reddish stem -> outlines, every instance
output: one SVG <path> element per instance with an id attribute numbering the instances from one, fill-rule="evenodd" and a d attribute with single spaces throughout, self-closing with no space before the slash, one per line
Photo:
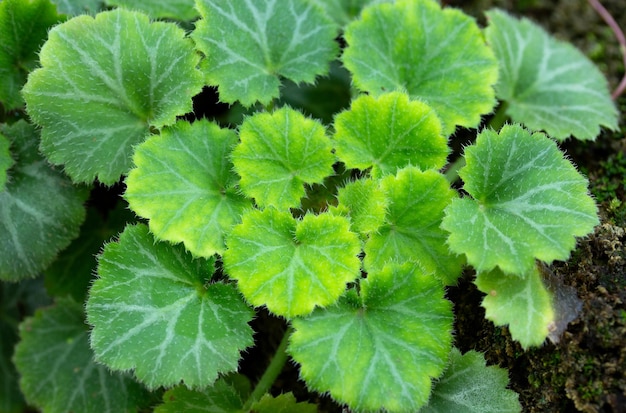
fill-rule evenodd
<path id="1" fill-rule="evenodd" d="M 612 97 L 614 100 L 623 93 L 626 88 L 626 38 L 623 32 L 613 17 L 598 0 L 587 0 L 590 4 L 604 20 L 613 32 L 619 43 L 624 65 L 625 74 L 618 86 L 612 93 Z"/>

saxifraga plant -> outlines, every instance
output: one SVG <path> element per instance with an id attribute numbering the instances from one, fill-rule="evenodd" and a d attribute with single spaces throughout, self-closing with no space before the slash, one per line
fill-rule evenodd
<path id="1" fill-rule="evenodd" d="M 288 358 L 297 364 L 305 385 L 358 412 L 520 411 L 520 405 L 503 368 L 487 367 L 481 353 L 461 353 L 453 346 L 452 303 L 444 297 L 446 286 L 455 285 L 465 267 L 474 270 L 488 320 L 508 328 L 524 348 L 541 345 L 551 333 L 555 338 L 566 326 L 545 276 L 545 266 L 555 260 L 567 260 L 577 241 L 599 222 L 586 182 L 556 144 L 569 137 L 592 141 L 602 128 L 616 129 L 617 115 L 602 74 L 576 48 L 552 38 L 535 24 L 497 10 L 487 11 L 488 26 L 482 30 L 470 16 L 431 0 L 366 1 L 306 0 L 108 1 L 109 10 L 101 11 L 99 2 L 59 2 L 58 9 L 47 0 L 5 0 L 1 2 L 0 99 L 7 113 L 0 129 L 0 276 L 3 282 L 1 411 L 20 411 L 25 402 L 49 412 L 117 412 L 153 408 L 157 412 L 237 412 L 315 411 L 316 406 L 289 393 L 272 396 L 267 392 Z M 247 348 L 255 344 L 250 321 L 261 306 L 290 325 L 267 371 L 255 385 L 236 371 Z M 235 125 L 183 118 L 204 86 L 216 86 L 220 101 L 230 105 Z M 83 206 L 95 182 L 110 186 L 124 179 L 124 200 L 138 218 L 119 207 L 104 218 Z M 42 275 L 54 305 L 40 309 L 20 323 L 14 301 L 35 302 L 43 287 L 30 279 Z M 448 163 L 456 130 L 480 128 L 475 140 L 453 164 Z M 348 108 L 336 109 L 331 103 L 333 81 L 354 86 Z M 91 251 L 119 232 L 97 255 L 97 278 L 90 283 Z M 462 192 L 451 185 L 461 178 Z"/>

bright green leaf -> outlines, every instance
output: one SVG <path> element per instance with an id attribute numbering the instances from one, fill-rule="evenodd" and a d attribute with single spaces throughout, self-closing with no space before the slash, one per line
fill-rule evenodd
<path id="1" fill-rule="evenodd" d="M 48 0 L 5 0 L 0 2 L 0 101 L 6 110 L 11 110 L 23 106 L 24 102 L 20 92 L 27 79 L 28 72 L 34 69 L 38 61 L 37 53 L 44 42 L 51 26 L 60 21 L 61 16 L 57 15 L 55 6 Z"/>
<path id="2" fill-rule="evenodd" d="M 234 149 L 232 157 L 236 172 L 241 176 L 240 186 L 243 193 L 254 199 L 260 207 L 272 206 L 283 209 L 298 206 L 305 193 L 304 184 L 322 183 L 325 178 L 334 173 L 332 166 L 335 160 L 330 140 L 326 137 L 324 125 L 315 120 L 307 118 L 291 108 L 285 107 L 273 113 L 258 113 L 245 119 L 240 128 L 240 144 Z"/>
<path id="3" fill-rule="evenodd" d="M 295 330 L 291 338 L 288 350 L 294 360 L 301 364 L 300 372 L 308 387 L 320 392 L 329 392 L 334 399 L 358 411 L 415 411 L 426 403 L 431 391 L 431 381 L 443 372 L 450 349 L 453 317 L 451 303 L 444 299 L 444 291 L 439 281 L 409 263 L 388 265 L 379 272 L 372 272 L 360 283 L 360 298 L 350 293 L 334 306 L 317 310 L 307 317 L 294 319 L 292 323 Z"/>
<path id="4" fill-rule="evenodd" d="M 358 236 L 349 230 L 349 221 L 345 218 L 328 214 L 307 215 L 301 220 L 296 220 L 289 213 L 268 208 L 263 211 L 252 211 L 244 214 L 242 223 L 234 228 L 227 240 L 228 248 L 223 257 L 225 268 L 229 276 L 238 281 L 239 289 L 250 303 L 256 306 L 265 305 L 272 313 L 289 318 L 310 313 L 317 306 L 326 306 L 334 303 L 345 291 L 346 284 L 360 275 L 360 262 L 357 256 L 361 250 Z"/>
<path id="5" fill-rule="evenodd" d="M 105 0 L 109 6 L 118 6 L 134 10 L 138 10 L 143 12 L 154 18 L 170 18 L 182 21 L 189 21 L 198 17 L 198 13 L 194 7 L 194 0 L 143 0 L 139 1 L 135 0 Z"/>
<path id="6" fill-rule="evenodd" d="M 190 389 L 182 385 L 174 387 L 166 392 L 163 397 L 164 403 L 155 408 L 154 413 L 230 413 L 239 412 L 243 413 L 242 408 L 245 402 L 236 390 L 234 386 L 222 378 L 215 382 L 212 386 L 200 391 Z"/>
<path id="7" fill-rule="evenodd" d="M 448 413 L 452 412 L 475 413 L 511 413 L 522 412 L 518 394 L 506 388 L 509 380 L 507 370 L 494 366 L 487 367 L 483 355 L 475 351 L 469 351 L 463 355 L 454 347 L 451 352 L 448 366 L 442 377 L 435 382 L 432 395 L 428 405 L 419 413 Z"/>
<path id="8" fill-rule="evenodd" d="M 69 411 L 89 413 L 112 413 L 137 411 L 139 406 L 147 402 L 147 393 L 144 388 L 130 378 L 120 373 L 113 373 L 105 366 L 95 362 L 89 345 L 88 328 L 84 321 L 83 305 L 70 300 L 59 300 L 55 306 L 36 311 L 34 317 L 27 318 L 20 326 L 21 340 L 16 347 L 15 362 L 21 375 L 20 384 L 28 402 L 37 406 L 47 413 L 64 413 Z"/>
<path id="9" fill-rule="evenodd" d="M 174 23 L 152 22 L 144 14 L 118 9 L 98 14 L 95 18 L 86 15 L 78 16 L 52 29 L 40 53 L 42 67 L 32 72 L 23 90 L 29 115 L 42 129 L 41 150 L 53 164 L 63 164 L 67 173 L 77 182 L 90 182 L 96 178 L 106 185 L 113 184 L 130 169 L 132 148 L 146 138 L 150 128 L 158 128 L 175 123 L 176 117 L 192 110 L 191 97 L 201 91 L 202 75 L 196 68 L 199 58 L 190 39 L 185 38 L 185 32 Z"/>
<path id="10" fill-rule="evenodd" d="M 495 10 L 486 13 L 490 24 L 486 30 L 487 39 L 500 62 L 500 78 L 496 88 L 498 98 L 507 102 L 507 113 L 515 122 L 519 122 L 534 130 L 544 130 L 552 137 L 562 140 L 572 135 L 579 139 L 594 139 L 600 133 L 600 125 L 617 130 L 618 112 L 609 93 L 606 78 L 586 56 L 570 44 L 553 38 L 540 27 L 527 19 L 516 19 L 501 11 Z"/>
<path id="11" fill-rule="evenodd" d="M 479 134 L 475 144 L 465 149 L 466 166 L 459 171 L 459 175 L 465 182 L 464 188 L 471 196 L 453 201 L 446 211 L 442 227 L 450 232 L 448 243 L 454 252 L 466 255 L 469 263 L 480 272 L 486 272 L 498 266 L 506 273 L 523 274 L 534 268 L 536 258 L 548 263 L 554 260 L 566 260 L 575 245 L 575 237 L 587 235 L 598 222 L 595 203 L 588 193 L 586 180 L 564 156 L 555 143 L 540 133 L 531 134 L 519 125 L 507 125 L 498 133 L 487 129 Z"/>
<path id="12" fill-rule="evenodd" d="M 239 101 L 245 106 L 250 106 L 257 101 L 267 104 L 279 95 L 280 78 L 284 77 L 297 83 L 303 82 L 312 83 L 317 75 L 325 74 L 328 70 L 330 61 L 337 57 L 338 47 L 334 39 L 338 32 L 334 23 L 318 8 L 304 0 L 267 0 L 226 2 L 221 0 L 197 0 L 197 6 L 202 19 L 198 21 L 193 35 L 198 47 L 206 56 L 202 66 L 209 84 L 218 86 L 220 100 L 229 103 Z"/>
<path id="13" fill-rule="evenodd" d="M 385 2 L 392 2 L 395 0 L 309 0 L 324 10 L 329 17 L 336 21 L 338 25 L 343 26 L 359 16 L 364 7 Z"/>
<path id="14" fill-rule="evenodd" d="M 89 14 L 93 15 L 100 11 L 103 7 L 102 1 L 98 0 L 52 0 L 53 3 L 57 5 L 57 9 L 59 13 L 62 13 L 67 15 L 74 16 L 82 14 Z"/>
<path id="15" fill-rule="evenodd" d="M 13 166 L 14 162 L 10 150 L 10 143 L 9 139 L 0 133 L 0 192 L 5 190 L 8 177 L 7 173 L 9 169 Z"/>
<path id="16" fill-rule="evenodd" d="M 274 397 L 266 393 L 258 402 L 254 403 L 251 409 L 254 413 L 315 413 L 318 411 L 316 405 L 304 402 L 298 403 L 293 394 L 290 392 Z"/>
<path id="17" fill-rule="evenodd" d="M 461 273 L 463 258 L 450 253 L 446 243 L 447 233 L 440 228 L 444 210 L 456 196 L 443 175 L 433 170 L 422 172 L 414 167 L 408 167 L 398 172 L 396 176 L 390 175 L 382 179 L 381 186 L 388 199 L 386 222 L 376 232 L 371 234 L 365 245 L 365 267 L 368 272 L 382 267 L 389 261 L 405 262 L 409 261 L 417 263 L 427 272 L 433 274 L 446 284 L 453 284 Z"/>
<path id="18" fill-rule="evenodd" d="M 338 206 L 339 211 L 345 210 L 351 221 L 351 227 L 355 232 L 365 235 L 378 230 L 380 226 L 384 223 L 388 206 L 388 201 L 385 193 L 380 186 L 377 180 L 369 179 L 360 179 L 345 185 L 345 186 L 339 189 L 337 197 L 339 201 Z"/>
<path id="19" fill-rule="evenodd" d="M 150 229 L 157 239 L 170 241 L 174 243 L 183 242 L 186 248 L 196 256 L 208 257 L 224 251 L 224 237 L 231 227 L 239 222 L 242 212 L 252 203 L 241 195 L 237 186 L 238 178 L 229 159 L 232 149 L 237 142 L 236 132 L 218 126 L 205 120 L 200 120 L 193 123 L 179 122 L 173 127 L 164 129 L 161 134 L 152 136 L 137 147 L 133 158 L 136 168 L 131 170 L 126 180 L 127 187 L 125 196 L 132 210 L 149 221 Z"/>
<path id="20" fill-rule="evenodd" d="M 552 296 L 542 281 L 540 272 L 535 268 L 522 277 L 507 275 L 498 269 L 484 273 L 478 273 L 475 282 L 479 290 L 486 294 L 481 304 L 485 309 L 485 317 L 499 326 L 508 325 L 512 338 L 518 341 L 524 348 L 541 345 L 546 339 L 555 320 L 555 316 L 552 306 Z"/>
<path id="21" fill-rule="evenodd" d="M 336 153 L 338 158 L 345 163 L 348 168 L 366 169 L 372 167 L 371 174 L 375 177 L 387 174 L 394 174 L 405 166 L 412 165 L 424 170 L 432 168 L 438 169 L 444 166 L 449 151 L 446 138 L 442 135 L 441 124 L 434 111 L 426 104 L 416 101 L 410 101 L 406 94 L 399 92 L 392 92 L 376 98 L 365 94 L 354 100 L 350 109 L 336 116 L 334 126 L 336 131 L 334 137 Z"/>
<path id="22" fill-rule="evenodd" d="M 89 192 L 85 189 L 73 186 L 67 177 L 50 167 L 37 151 L 38 137 L 35 127 L 21 120 L 10 126 L 0 125 L 0 132 L 12 141 L 12 151 L 17 161 L 11 170 L 11 178 L 7 184 L 5 190 L 0 192 L 0 270 L 0 279 L 12 281 L 36 276 L 51 263 L 59 251 L 66 247 L 78 234 L 80 226 L 85 217 L 85 210 L 83 204 Z"/>
<path id="23" fill-rule="evenodd" d="M 492 51 L 486 46 L 481 32 L 474 20 L 459 10 L 450 8 L 443 9 L 434 0 L 399 0 L 394 4 L 385 3 L 364 9 L 360 19 L 351 23 L 346 27 L 345 36 L 348 45 L 342 57 L 345 66 L 352 72 L 356 86 L 376 96 L 389 91 L 399 90 L 407 92 L 412 98 L 424 101 L 436 111 L 442 122 L 444 134 L 449 135 L 454 132 L 456 126 L 475 127 L 481 122 L 481 115 L 491 112 L 496 102 L 493 87 L 497 80 L 498 66 Z"/>
<path id="24" fill-rule="evenodd" d="M 115 370 L 135 369 L 135 376 L 150 388 L 176 385 L 182 380 L 188 387 L 202 387 L 212 384 L 219 374 L 236 370 L 242 350 L 253 344 L 252 331 L 248 324 L 252 317 L 252 311 L 247 307 L 234 287 L 220 282 L 210 283 L 214 263 L 201 259 L 194 260 L 182 247 L 163 243 L 156 243 L 145 225 L 128 226 L 117 241 L 106 245 L 99 259 L 98 273 L 100 277 L 92 286 L 87 304 L 88 321 L 92 325 L 91 344 L 98 361 Z"/>

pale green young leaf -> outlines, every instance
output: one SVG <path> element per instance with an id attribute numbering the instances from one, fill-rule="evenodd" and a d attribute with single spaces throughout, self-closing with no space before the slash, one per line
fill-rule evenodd
<path id="1" fill-rule="evenodd" d="M 57 302 L 55 306 L 39 310 L 20 325 L 20 334 L 21 340 L 16 347 L 14 359 L 21 376 L 20 385 L 28 402 L 40 408 L 46 413 L 64 413 L 68 411 L 90 413 L 103 413 L 135 412 L 148 401 L 148 395 L 144 388 L 129 377 L 121 373 L 112 373 L 106 366 L 96 363 L 93 358 L 93 353 L 89 346 L 88 327 L 84 322 L 83 305 L 72 300 L 62 299 Z"/>
<path id="2" fill-rule="evenodd" d="M 482 354 L 475 351 L 469 351 L 463 355 L 454 347 L 451 352 L 447 368 L 443 375 L 434 383 L 432 395 L 427 406 L 418 412 L 423 413 L 448 413 L 452 412 L 475 413 L 513 413 L 522 412 L 518 394 L 506 388 L 509 381 L 507 370 L 494 366 L 486 367 L 486 362 Z"/>
<path id="3" fill-rule="evenodd" d="M 328 16 L 334 20 L 338 25 L 343 26 L 359 16 L 363 8 L 369 5 L 377 4 L 387 2 L 392 2 L 395 0 L 309 0 L 325 11 Z"/>
<path id="4" fill-rule="evenodd" d="M 10 149 L 11 141 L 0 132 L 0 192 L 5 190 L 8 177 L 8 170 L 14 165 L 14 160 L 11 154 Z"/>
<path id="5" fill-rule="evenodd" d="M 318 121 L 308 118 L 287 106 L 272 113 L 258 113 L 246 118 L 240 128 L 240 142 L 233 151 L 232 158 L 235 170 L 241 177 L 240 187 L 243 193 L 253 198 L 260 207 L 272 206 L 281 209 L 296 207 L 300 204 L 300 200 L 305 194 L 304 184 L 322 183 L 325 178 L 334 173 L 332 166 L 335 160 L 332 150 L 331 142 L 326 135 L 324 126 Z"/>
<path id="6" fill-rule="evenodd" d="M 317 405 L 305 402 L 298 403 L 292 392 L 288 393 L 280 394 L 279 396 L 275 397 L 269 394 L 265 394 L 260 400 L 253 404 L 251 410 L 255 413 L 314 413 L 318 412 Z"/>
<path id="7" fill-rule="evenodd" d="M 143 0 L 139 1 L 135 0 L 106 0 L 107 5 L 127 8 L 133 10 L 138 10 L 143 12 L 154 18 L 169 18 L 181 21 L 188 21 L 193 20 L 198 17 L 198 13 L 194 6 L 194 0 Z"/>
<path id="8" fill-rule="evenodd" d="M 55 6 L 48 0 L 5 0 L 0 2 L 0 101 L 6 110 L 16 109 L 24 105 L 20 90 L 26 82 L 28 73 L 36 67 L 38 60 L 37 53 L 47 37 L 47 33 L 51 26 L 59 22 L 62 16 L 57 15 Z"/>
<path id="9" fill-rule="evenodd" d="M 417 263 L 427 272 L 433 274 L 446 284 L 453 284 L 461 273 L 463 258 L 450 252 L 446 243 L 447 233 L 439 227 L 444 214 L 444 210 L 456 196 L 455 191 L 451 189 L 445 177 L 436 171 L 430 170 L 423 172 L 414 167 L 408 167 L 399 171 L 397 175 L 389 175 L 381 180 L 381 187 L 388 200 L 387 212 L 385 223 L 375 232 L 371 234 L 365 245 L 365 255 L 364 264 L 367 271 L 381 269 L 388 261 L 409 262 Z"/>
<path id="10" fill-rule="evenodd" d="M 53 3 L 56 4 L 58 12 L 61 13 L 72 16 L 83 14 L 88 14 L 93 15 L 102 10 L 103 6 L 103 2 L 100 0 L 52 0 Z"/>
<path id="11" fill-rule="evenodd" d="M 145 225 L 127 226 L 117 242 L 107 244 L 99 258 L 98 271 L 99 277 L 92 286 L 86 306 L 88 321 L 92 326 L 91 343 L 96 359 L 114 370 L 135 369 L 135 376 L 149 388 L 174 385 L 181 382 L 190 387 L 204 387 L 212 384 L 220 374 L 236 370 L 241 351 L 253 344 L 252 331 L 248 324 L 252 317 L 252 311 L 247 307 L 234 287 L 220 282 L 210 282 L 213 272 L 213 262 L 202 259 L 194 259 L 180 246 L 156 242 Z"/>
<path id="12" fill-rule="evenodd" d="M 356 279 L 360 274 L 360 262 L 357 256 L 360 251 L 360 243 L 357 235 L 349 231 L 349 219 L 325 213 L 318 215 L 306 214 L 302 220 L 295 220 L 290 213 L 268 208 L 263 211 L 254 210 L 246 213 L 242 219 L 242 223 L 235 227 L 227 239 L 227 249 L 223 256 L 226 273 L 238 282 L 238 287 L 248 302 L 256 306 L 266 306 L 272 313 L 289 318 L 310 313 L 317 306 L 323 307 L 335 303 L 345 290 L 346 284 Z"/>
<path id="13" fill-rule="evenodd" d="M 154 413 L 245 413 L 242 409 L 245 402 L 232 384 L 221 378 L 215 382 L 212 386 L 202 390 L 193 390 L 181 385 L 168 390 L 163 396 L 163 403 L 155 408 Z"/>
<path id="14" fill-rule="evenodd" d="M 479 290 L 486 294 L 481 304 L 485 309 L 485 317 L 499 326 L 508 325 L 512 338 L 520 342 L 522 347 L 539 346 L 544 342 L 555 323 L 555 316 L 552 305 L 552 296 L 544 284 L 540 273 L 536 267 L 522 277 L 511 275 L 507 275 L 497 268 L 491 271 L 477 274 L 475 283 Z"/>
<path id="15" fill-rule="evenodd" d="M 345 36 L 348 45 L 341 59 L 352 74 L 357 87 L 376 96 L 389 91 L 399 90 L 407 93 L 414 99 L 422 100 L 434 109 L 442 122 L 444 135 L 451 135 L 457 126 L 475 127 L 480 123 L 481 115 L 491 112 L 496 102 L 493 86 L 497 81 L 498 65 L 493 53 L 484 42 L 482 34 L 474 19 L 457 9 L 443 8 L 434 0 L 399 0 L 392 4 L 385 3 L 365 8 L 359 20 L 355 20 L 346 27 Z"/>
<path id="16" fill-rule="evenodd" d="M 534 268 L 535 258 L 547 262 L 567 259 L 576 242 L 575 237 L 587 235 L 598 222 L 596 206 L 587 189 L 588 182 L 564 156 L 555 143 L 540 132 L 532 134 L 518 125 L 505 125 L 499 133 L 491 130 L 484 130 L 479 134 L 475 144 L 466 148 L 465 153 L 466 166 L 458 172 L 464 183 L 464 188 L 470 196 L 454 200 L 447 209 L 442 227 L 451 233 L 447 241 L 454 252 L 466 255 L 469 263 L 480 272 L 489 271 L 497 266 L 507 274 L 524 274 Z"/>
<path id="17" fill-rule="evenodd" d="M 345 186 L 339 189 L 337 196 L 338 200 L 338 210 L 340 213 L 345 210 L 345 214 L 351 219 L 351 227 L 354 232 L 364 235 L 377 231 L 384 222 L 386 216 L 388 205 L 388 201 L 385 193 L 377 180 L 369 179 L 360 179 L 345 185 Z"/>
<path id="18" fill-rule="evenodd" d="M 325 74 L 328 70 L 330 61 L 334 59 L 339 51 L 334 39 L 337 34 L 337 27 L 319 8 L 305 0 L 268 0 L 246 1 L 198 0 L 196 4 L 202 18 L 197 23 L 193 36 L 199 50 L 207 56 L 202 65 L 208 84 L 217 85 L 221 101 L 231 103 L 238 101 L 245 106 L 250 106 L 258 101 L 264 104 L 279 96 L 280 77 L 297 82 L 313 83 L 316 76 Z"/>
<path id="19" fill-rule="evenodd" d="M 360 284 L 360 298 L 352 291 L 338 301 L 337 305 L 315 311 L 309 316 L 295 319 L 291 322 L 295 330 L 291 338 L 288 351 L 296 362 L 300 363 L 300 373 L 309 388 L 322 392 L 328 392 L 336 400 L 357 411 L 415 411 L 427 403 L 431 390 L 431 381 L 443 372 L 451 346 L 453 317 L 451 303 L 444 299 L 444 291 L 440 282 L 429 274 L 424 273 L 411 263 L 386 265 L 382 270 L 370 273 Z"/>
<path id="20" fill-rule="evenodd" d="M 238 178 L 230 161 L 230 154 L 238 138 L 235 132 L 204 120 L 199 120 L 192 124 L 180 121 L 172 127 L 164 128 L 160 135 L 153 135 L 136 148 L 133 160 L 136 167 L 130 171 L 126 180 L 127 187 L 125 195 L 131 209 L 141 216 L 149 219 L 149 228 L 157 239 L 178 243 L 182 242 L 188 250 L 197 256 L 208 257 L 224 251 L 224 237 L 231 227 L 239 222 L 242 212 L 251 206 L 251 202 L 241 195 L 237 187 Z"/>
<path id="21" fill-rule="evenodd" d="M 10 126 L 0 124 L 0 132 L 12 141 L 11 149 L 16 162 L 11 169 L 9 180 L 4 191 L 0 191 L 0 269 L 0 280 L 16 281 L 25 278 L 35 277 L 51 263 L 59 252 L 69 244 L 79 233 L 79 228 L 85 217 L 84 203 L 88 195 L 87 188 L 73 186 L 70 180 L 60 172 L 52 168 L 40 155 L 37 148 L 39 137 L 35 127 L 22 120 Z"/>
<path id="22" fill-rule="evenodd" d="M 433 109 L 422 102 L 410 101 L 408 95 L 401 92 L 392 92 L 375 98 L 369 95 L 363 95 L 354 100 L 350 109 L 337 115 L 334 123 L 335 131 L 334 140 L 337 157 L 349 168 L 366 169 L 371 168 L 372 176 L 377 177 L 387 174 L 394 174 L 400 169 L 409 165 L 416 166 L 424 170 L 432 168 L 438 169 L 444 166 L 449 151 L 446 138 L 442 135 L 441 124 Z"/>
<path id="23" fill-rule="evenodd" d="M 486 13 L 489 20 L 489 25 L 486 30 L 486 36 L 500 63 L 500 76 L 496 89 L 498 98 L 507 102 L 507 114 L 516 122 L 521 123 L 534 130 L 544 130 L 549 135 L 560 140 L 573 136 L 579 139 L 595 139 L 602 125 L 613 130 L 617 130 L 618 112 L 609 93 L 606 78 L 586 56 L 570 44 L 553 38 L 539 26 L 526 19 L 517 19 L 501 11 L 494 10 Z"/>
<path id="24" fill-rule="evenodd" d="M 108 185 L 115 183 L 130 167 L 133 147 L 145 139 L 151 129 L 173 124 L 178 116 L 192 110 L 191 98 L 200 91 L 203 85 L 201 73 L 195 68 L 199 58 L 190 39 L 185 38 L 185 32 L 174 23 L 150 22 L 147 16 L 140 13 L 119 9 L 98 14 L 95 18 L 85 15 L 79 16 L 53 28 L 40 53 L 41 67 L 31 73 L 23 90 L 29 115 L 42 129 L 41 150 L 53 164 L 62 164 L 70 177 L 77 182 L 92 182 L 95 178 Z"/>

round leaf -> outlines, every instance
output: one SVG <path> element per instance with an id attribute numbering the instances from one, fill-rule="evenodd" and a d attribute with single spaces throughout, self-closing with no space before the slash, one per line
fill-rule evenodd
<path id="1" fill-rule="evenodd" d="M 106 3 L 111 6 L 119 6 L 134 10 L 139 10 L 144 12 L 153 18 L 168 18 L 177 19 L 181 21 L 188 21 L 193 20 L 199 16 L 194 6 L 194 0 L 170 0 L 166 1 L 160 0 L 144 0 L 140 1 L 132 0 L 106 0 Z"/>
<path id="2" fill-rule="evenodd" d="M 389 265 L 379 272 L 368 273 L 368 278 L 362 281 L 360 291 L 362 303 L 356 304 L 359 299 L 352 294 L 341 299 L 336 306 L 317 310 L 307 317 L 294 319 L 292 323 L 294 330 L 288 349 L 294 360 L 301 364 L 300 372 L 308 387 L 320 392 L 329 392 L 334 399 L 358 411 L 416 411 L 427 402 L 431 391 L 431 381 L 443 372 L 450 351 L 453 315 L 451 303 L 444 299 L 444 291 L 438 280 L 421 272 L 411 263 Z"/>
<path id="3" fill-rule="evenodd" d="M 475 127 L 480 123 L 482 114 L 490 113 L 496 102 L 493 87 L 497 80 L 498 66 L 493 53 L 484 42 L 482 33 L 473 19 L 459 10 L 450 8 L 443 9 L 434 0 L 399 0 L 392 4 L 384 3 L 364 9 L 360 19 L 349 24 L 345 31 L 345 38 L 348 44 L 341 59 L 353 75 L 355 84 L 361 89 L 375 95 L 395 90 L 405 91 L 413 98 L 421 100 L 435 109 L 443 124 L 444 135 L 451 135 L 456 126 Z"/>
<path id="4" fill-rule="evenodd" d="M 147 16 L 140 13 L 118 9 L 98 14 L 95 18 L 85 15 L 79 16 L 53 28 L 40 52 L 41 68 L 32 72 L 23 91 L 29 115 L 42 129 L 41 149 L 52 163 L 64 165 L 67 173 L 77 182 L 89 182 L 97 178 L 105 184 L 113 184 L 130 169 L 133 146 L 144 140 L 151 128 L 158 128 L 175 123 L 176 117 L 192 110 L 191 97 L 200 92 L 202 85 L 202 74 L 195 68 L 199 59 L 191 41 L 185 38 L 185 32 L 173 23 L 150 22 Z"/>
<path id="5" fill-rule="evenodd" d="M 242 223 L 234 228 L 227 240 L 228 248 L 223 257 L 225 268 L 230 277 L 238 281 L 239 289 L 250 303 L 256 306 L 265 305 L 272 313 L 289 318 L 310 313 L 317 306 L 326 306 L 334 303 L 343 294 L 347 283 L 353 281 L 360 273 L 360 262 L 357 256 L 360 251 L 360 243 L 357 235 L 349 231 L 349 221 L 345 218 L 328 214 L 308 215 L 298 222 L 288 213 L 269 208 L 263 211 L 252 211 L 245 214 Z"/>
<path id="6" fill-rule="evenodd" d="M 598 220 L 595 203 L 588 193 L 586 180 L 564 156 L 555 143 L 540 133 L 531 134 L 519 125 L 507 125 L 498 133 L 487 129 L 480 133 L 474 145 L 467 147 L 465 152 L 466 166 L 458 172 L 465 183 L 464 189 L 472 196 L 454 200 L 447 209 L 442 225 L 450 234 L 448 242 L 454 252 L 466 255 L 469 263 L 480 272 L 490 271 L 497 266 L 506 273 L 525 274 L 533 268 L 537 259 L 547 262 L 567 259 L 575 244 L 575 236 L 583 236 L 592 231 Z"/>
<path id="7" fill-rule="evenodd" d="M 240 143 L 235 149 L 232 156 L 235 169 L 241 177 L 240 187 L 243 193 L 253 198 L 260 207 L 273 206 L 280 209 L 300 206 L 300 200 L 305 194 L 304 184 L 322 183 L 324 178 L 335 173 L 332 166 L 335 160 L 331 152 L 332 146 L 325 133 L 325 129 L 322 124 L 315 120 L 307 118 L 295 110 L 285 107 L 273 113 L 258 113 L 245 119 L 240 129 Z"/>
<path id="8" fill-rule="evenodd" d="M 416 101 L 410 101 L 406 93 L 392 92 L 376 98 L 368 95 L 363 95 L 355 100 L 349 110 L 337 115 L 334 125 L 336 131 L 334 137 L 337 157 L 349 168 L 357 168 L 363 170 L 371 167 L 372 176 L 377 176 L 396 173 L 397 170 L 409 165 L 416 166 L 424 170 L 432 168 L 438 169 L 444 166 L 449 151 L 446 138 L 441 134 L 441 124 L 434 111 L 426 104 Z"/>
<path id="9" fill-rule="evenodd" d="M 183 248 L 165 243 L 156 243 L 145 225 L 127 226 L 117 242 L 106 245 L 99 259 L 98 273 L 100 278 L 93 283 L 86 306 L 88 321 L 92 326 L 91 343 L 97 360 L 116 370 L 135 369 L 135 376 L 150 388 L 176 385 L 182 380 L 188 387 L 203 387 L 212 384 L 219 374 L 237 370 L 241 350 L 253 344 L 252 331 L 248 324 L 252 317 L 252 311 L 247 307 L 234 287 L 223 283 L 210 283 L 213 264 L 203 259 L 193 260 Z"/>
<path id="10" fill-rule="evenodd" d="M 336 57 L 338 48 L 334 40 L 337 34 L 336 25 L 317 7 L 304 0 L 266 0 L 225 2 L 221 0 L 198 0 L 197 7 L 202 18 L 198 21 L 193 36 L 199 48 L 206 56 L 202 66 L 209 84 L 217 85 L 221 101 L 232 103 L 239 100 L 244 106 L 250 106 L 257 101 L 266 104 L 279 95 L 280 76 L 298 82 L 312 83 L 317 75 L 325 74 L 328 70 L 330 61 Z"/>
<path id="11" fill-rule="evenodd" d="M 131 170 L 126 180 L 127 188 L 125 194 L 131 209 L 141 216 L 149 219 L 150 229 L 157 239 L 170 241 L 174 243 L 183 242 L 186 248 L 196 256 L 208 257 L 224 251 L 224 237 L 231 227 L 239 222 L 242 211 L 251 206 L 251 202 L 242 196 L 237 188 L 238 178 L 228 157 L 237 141 L 235 132 L 218 126 L 205 120 L 200 120 L 193 123 L 179 122 L 173 127 L 164 129 L 161 134 L 152 136 L 137 147 L 133 158 L 136 168 Z"/>
<path id="12" fill-rule="evenodd" d="M 540 27 L 527 19 L 516 19 L 501 11 L 494 10 L 487 13 L 489 25 L 486 31 L 487 38 L 500 62 L 500 78 L 496 88 L 498 97 L 508 103 L 506 112 L 516 122 L 522 123 L 533 130 L 544 130 L 552 137 L 562 140 L 572 135 L 579 139 L 594 139 L 600 133 L 600 126 L 605 126 L 613 130 L 617 129 L 618 112 L 609 93 L 606 78 L 588 58 L 570 44 L 553 38 Z"/>

